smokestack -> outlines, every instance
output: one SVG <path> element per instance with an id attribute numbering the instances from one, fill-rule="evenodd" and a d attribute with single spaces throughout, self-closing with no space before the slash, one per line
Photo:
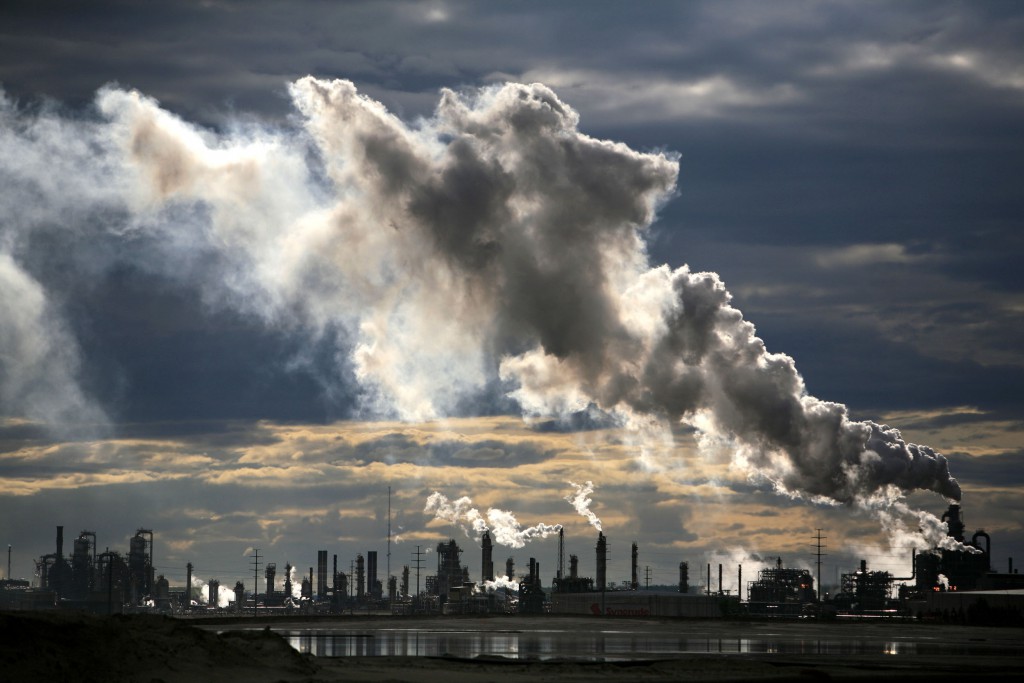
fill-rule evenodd
<path id="1" fill-rule="evenodd" d="M 742 564 L 739 564 L 738 567 L 737 591 L 737 595 L 740 601 L 742 601 Z"/>
<path id="2" fill-rule="evenodd" d="M 56 539 L 56 557 L 59 562 L 63 557 L 63 526 L 57 526 Z"/>
<path id="3" fill-rule="evenodd" d="M 559 580 L 563 579 L 564 573 L 564 528 L 560 528 L 559 531 L 558 560 L 558 565 L 556 575 Z"/>
<path id="4" fill-rule="evenodd" d="M 185 602 L 184 606 L 186 609 L 191 607 L 192 583 L 193 569 L 193 565 L 190 561 L 186 566 L 187 571 L 185 593 Z M 108 571 L 110 571 L 109 566 L 109 558 L 108 561 Z"/>
<path id="5" fill-rule="evenodd" d="M 707 568 L 707 584 L 706 591 L 708 595 L 711 595 L 712 588 L 711 583 L 711 565 L 712 564 L 708 563 Z"/>
<path id="6" fill-rule="evenodd" d="M 378 598 L 382 597 L 377 592 L 377 551 L 368 551 L 366 558 L 366 593 L 372 598 Z"/>
<path id="7" fill-rule="evenodd" d="M 337 566 L 338 557 L 337 554 L 333 554 L 333 563 L 332 586 L 332 591 L 334 594 L 335 601 L 339 598 L 339 589 L 338 584 L 339 578 Z"/>
<path id="8" fill-rule="evenodd" d="M 596 574 L 597 590 L 604 591 L 606 587 L 606 572 L 607 550 L 607 542 L 603 532 L 599 532 L 596 548 Z"/>
<path id="9" fill-rule="evenodd" d="M 639 586 L 638 581 L 638 545 L 635 541 L 632 543 L 631 554 L 631 590 L 637 591 Z"/>
<path id="10" fill-rule="evenodd" d="M 514 557 L 508 557 L 506 561 L 506 575 L 508 579 L 513 579 L 515 575 L 514 564 Z"/>
<path id="11" fill-rule="evenodd" d="M 326 550 L 318 550 L 317 555 L 317 582 L 316 595 L 320 598 L 326 597 L 327 587 L 327 556 L 328 554 Z M 312 572 L 310 579 L 312 583 Z"/>
<path id="12" fill-rule="evenodd" d="M 679 564 L 679 592 L 684 594 L 688 593 L 689 588 L 688 579 L 688 562 L 682 560 Z"/>
<path id="13" fill-rule="evenodd" d="M 941 520 L 947 523 L 948 527 L 948 535 L 958 542 L 964 542 L 964 524 L 960 515 L 961 507 L 957 504 L 951 504 L 946 512 L 942 515 Z"/>
<path id="14" fill-rule="evenodd" d="M 718 566 L 718 594 L 720 595 L 724 594 L 723 585 L 723 565 L 720 563 Z"/>
<path id="15" fill-rule="evenodd" d="M 493 581 L 494 577 L 492 553 L 492 543 L 489 531 L 485 531 L 481 539 L 482 549 L 482 560 L 481 575 L 483 581 Z"/>
<path id="16" fill-rule="evenodd" d="M 573 553 L 570 557 L 570 578 L 574 580 L 578 578 L 578 556 Z"/>

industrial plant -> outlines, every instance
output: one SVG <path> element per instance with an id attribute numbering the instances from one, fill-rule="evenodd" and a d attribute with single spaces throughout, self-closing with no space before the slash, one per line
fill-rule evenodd
<path id="1" fill-rule="evenodd" d="M 477 581 L 455 538 L 440 542 L 430 554 L 417 547 L 414 562 L 403 566 L 399 576 L 380 576 L 377 551 L 360 552 L 349 564 L 349 572 L 339 571 L 338 556 L 318 549 L 316 566 L 304 571 L 290 563 L 262 562 L 257 552 L 252 563 L 253 584 L 237 581 L 233 587 L 222 585 L 216 577 L 196 577 L 192 563 L 187 563 L 185 586 L 173 586 L 154 570 L 156 532 L 139 527 L 129 539 L 127 554 L 107 549 L 99 553 L 96 534 L 83 529 L 71 543 L 71 555 L 65 555 L 63 526 L 57 526 L 54 551 L 35 560 L 36 580 L 0 580 L 0 610 L 79 610 L 102 614 L 149 611 L 184 616 L 219 614 L 475 614 L 480 613 L 569 614 L 611 617 L 788 618 L 906 618 L 967 619 L 967 615 L 1018 624 L 1024 621 L 1024 580 L 1009 562 L 1005 574 L 991 567 L 991 537 L 980 529 L 967 541 L 960 505 L 952 504 L 942 517 L 955 544 L 911 555 L 912 574 L 901 577 L 869 569 L 866 559 L 841 576 L 837 593 L 822 595 L 819 564 L 817 577 L 809 569 L 786 566 L 780 556 L 769 566 L 748 568 L 749 581 L 743 582 L 744 565 L 699 567 L 700 583 L 691 586 L 689 561 L 679 561 L 678 585 L 651 591 L 639 583 L 639 545 L 632 543 L 630 580 L 613 587 L 607 580 L 607 562 L 611 540 L 599 530 L 594 548 L 593 576 L 581 575 L 579 555 L 570 554 L 566 563 L 564 528 L 558 534 L 558 564 L 547 588 L 543 585 L 541 564 L 531 556 L 521 577 L 517 577 L 514 557 L 507 558 L 502 576 L 495 572 L 491 534 L 485 530 L 480 540 L 480 569 Z M 432 568 L 423 560 L 433 554 Z"/>

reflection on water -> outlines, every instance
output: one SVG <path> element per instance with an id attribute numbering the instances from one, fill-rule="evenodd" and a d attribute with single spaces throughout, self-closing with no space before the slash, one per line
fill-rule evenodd
<path id="1" fill-rule="evenodd" d="M 736 654 L 893 655 L 924 655 L 940 652 L 938 645 L 904 641 L 897 642 L 874 640 L 820 640 L 753 638 L 693 638 L 652 633 L 632 634 L 617 632 L 580 633 L 563 631 L 533 632 L 457 632 L 392 629 L 357 631 L 311 629 L 280 632 L 300 652 L 326 657 L 372 656 L 451 656 L 465 658 L 488 656 L 518 659 L 568 659 L 598 661 L 630 660 L 700 653 Z M 978 654 L 964 645 L 962 653 L 954 652 L 948 645 L 940 647 L 942 654 Z"/>

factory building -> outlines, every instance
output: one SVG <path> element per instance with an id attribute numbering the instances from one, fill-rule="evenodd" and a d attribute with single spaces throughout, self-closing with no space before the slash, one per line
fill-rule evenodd
<path id="1" fill-rule="evenodd" d="M 545 595 L 541 584 L 540 571 L 540 565 L 532 556 L 528 563 L 529 573 L 519 584 L 518 614 L 542 614 L 545 610 Z"/>
<path id="2" fill-rule="evenodd" d="M 962 518 L 960 505 L 952 504 L 942 516 L 941 520 L 947 524 L 949 536 L 961 544 L 963 549 L 935 549 L 929 553 L 918 555 L 916 559 L 916 588 L 919 594 L 934 592 L 1013 589 L 1024 589 L 1024 577 L 1015 572 L 1010 558 L 1007 573 L 999 573 L 991 567 L 991 538 L 984 530 L 978 529 L 968 542 L 965 537 L 965 524 Z"/>
<path id="3" fill-rule="evenodd" d="M 272 561 L 265 564 L 266 594 L 245 596 L 242 581 L 221 592 L 219 579 L 193 582 L 193 563 L 187 563 L 186 585 L 183 591 L 172 590 L 164 576 L 154 576 L 154 531 L 140 527 L 129 540 L 128 553 L 99 549 L 95 531 L 82 530 L 71 542 L 71 554 L 65 557 L 64 528 L 57 526 L 54 551 L 37 559 L 38 587 L 11 580 L 0 581 L 0 607 L 11 609 L 81 609 L 101 613 L 155 609 L 168 612 L 217 609 L 234 601 L 233 611 L 241 611 L 245 604 L 269 610 L 300 610 L 310 613 L 389 609 L 394 613 L 430 613 L 463 614 L 502 611 L 530 614 L 553 613 L 603 616 L 672 617 L 713 617 L 746 615 L 754 617 L 859 616 L 897 616 L 947 620 L 986 619 L 988 623 L 1024 622 L 1024 583 L 1010 560 L 1005 574 L 991 568 L 991 537 L 981 529 L 968 539 L 960 505 L 951 505 L 941 517 L 954 544 L 913 555 L 911 577 L 896 577 L 885 571 L 872 571 L 862 559 L 858 569 L 842 574 L 839 593 L 819 604 L 810 570 L 783 566 L 782 558 L 757 572 L 757 579 L 744 584 L 740 565 L 735 596 L 723 587 L 723 566 L 718 564 L 718 589 L 714 590 L 710 562 L 699 594 L 691 592 L 688 561 L 679 562 L 678 591 L 644 591 L 639 580 L 639 544 L 632 542 L 628 578 L 620 582 L 607 582 L 609 539 L 599 530 L 595 548 L 595 578 L 581 575 L 579 557 L 573 553 L 565 563 L 564 529 L 559 532 L 557 569 L 548 592 L 541 585 L 540 563 L 533 557 L 518 584 L 495 580 L 492 537 L 488 530 L 481 535 L 480 577 L 487 590 L 470 581 L 469 567 L 462 564 L 462 550 L 454 539 L 437 544 L 437 573 L 426 577 L 426 594 L 410 596 L 409 564 L 403 567 L 401 579 L 386 577 L 386 594 L 378 576 L 378 552 L 357 555 L 350 575 L 338 571 L 338 555 L 334 555 L 333 572 L 327 566 L 327 550 L 318 550 L 316 564 L 301 581 L 301 601 L 292 596 L 292 563 L 285 564 L 284 591 L 276 589 L 277 565 Z M 508 557 L 504 567 L 508 579 L 515 578 L 514 558 Z M 417 556 L 417 593 L 420 566 Z"/>
<path id="4" fill-rule="evenodd" d="M 437 596 L 442 604 L 447 601 L 449 592 L 452 587 L 458 587 L 469 582 L 469 574 L 468 567 L 462 567 L 460 558 L 462 551 L 454 539 L 445 542 L 439 543 L 436 550 L 437 554 L 437 571 L 434 582 L 433 594 Z"/>
<path id="5" fill-rule="evenodd" d="M 40 557 L 35 563 L 39 584 L 37 589 L 25 588 L 17 595 L 5 597 L 4 603 L 14 609 L 44 609 L 58 606 L 100 613 L 122 612 L 123 606 L 136 607 L 155 604 L 157 597 L 162 605 L 170 597 L 159 593 L 153 563 L 153 531 L 140 528 L 130 540 L 127 557 L 109 549 L 101 553 L 97 552 L 97 539 L 94 531 L 82 530 L 72 544 L 71 557 L 64 556 L 64 526 L 56 526 L 55 551 Z"/>
<path id="6" fill-rule="evenodd" d="M 813 579 L 809 571 L 805 569 L 783 567 L 782 557 L 778 557 L 775 566 L 758 571 L 758 578 L 748 584 L 747 591 L 748 600 L 747 609 L 750 614 L 776 616 L 793 616 L 801 614 L 805 605 L 817 602 Z M 719 587 L 722 583 L 721 565 L 719 565 Z"/>

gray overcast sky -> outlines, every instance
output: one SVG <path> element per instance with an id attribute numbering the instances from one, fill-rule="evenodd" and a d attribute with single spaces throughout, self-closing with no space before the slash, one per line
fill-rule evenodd
<path id="1" fill-rule="evenodd" d="M 1024 277 L 1018 263 L 1024 251 L 1024 11 L 1017 2 L 687 2 L 683 3 L 237 2 L 6 2 L 0 10 L 0 83 L 7 97 L 0 123 L 9 139 L 25 121 L 48 112 L 69 126 L 97 121 L 96 92 L 109 84 L 138 91 L 211 136 L 251 127 L 290 131 L 300 125 L 287 85 L 300 77 L 344 78 L 412 126 L 435 111 L 443 87 L 462 92 L 507 81 L 544 83 L 579 114 L 579 129 L 591 137 L 622 142 L 635 150 L 679 153 L 679 183 L 645 237 L 650 263 L 717 272 L 770 351 L 792 355 L 812 395 L 847 404 L 854 416 L 912 429 L 952 459 L 954 475 L 982 490 L 1003 483 L 1006 501 L 1019 491 L 1023 453 L 1019 437 L 1024 377 Z M 0 359 L 0 415 L 11 415 L 2 430 L 5 520 L 31 513 L 38 524 L 13 534 L 21 547 L 95 510 L 98 525 L 133 515 L 101 506 L 106 490 L 137 496 L 160 475 L 131 477 L 128 465 L 117 483 L 23 493 L 24 483 L 61 471 L 61 464 L 9 454 L 84 440 L 175 440 L 202 467 L 237 467 L 240 446 L 290 441 L 253 421 L 322 424 L 341 419 L 376 417 L 350 358 L 357 341 L 343 325 L 317 331 L 271 323 L 246 306 L 227 305 L 215 293 L 223 256 L 205 249 L 174 270 L 151 265 L 176 253 L 153 235 L 69 229 L 76 221 L 117 223 L 116 209 L 78 211 L 70 189 L 67 208 L 37 219 L 18 170 L 64 150 L 9 146 L 1 168 L 0 255 L 10 257 L 7 315 L 37 286 L 57 324 L 55 348 L 73 347 L 75 358 L 57 360 L 81 396 L 67 401 L 95 409 L 106 429 L 101 435 L 57 434 L 24 416 L 57 377 L 17 378 L 9 348 Z M 496 379 L 446 413 L 467 418 L 519 412 Z M 1020 507 L 984 513 L 1024 552 Z M 209 497 L 168 474 L 167 498 Z M 240 515 L 248 488 L 236 483 L 238 498 L 203 519 Z M 256 526 L 217 531 L 247 546 Z M 92 455 L 67 470 L 72 479 L 100 467 Z M 172 531 L 183 552 L 197 526 Z M 554 457 L 549 449 L 517 461 L 535 465 Z M 348 544 L 369 543 L 367 530 L 344 536 Z"/>

